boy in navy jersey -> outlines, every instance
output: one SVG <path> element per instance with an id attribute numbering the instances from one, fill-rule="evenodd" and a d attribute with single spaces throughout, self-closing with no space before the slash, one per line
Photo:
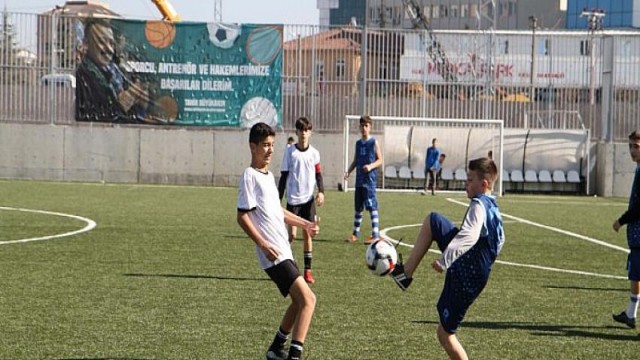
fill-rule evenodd
<path id="1" fill-rule="evenodd" d="M 497 167 L 491 159 L 479 158 L 469 162 L 466 186 L 466 192 L 471 201 L 460 228 L 456 228 L 448 219 L 437 213 L 431 213 L 425 219 L 406 264 L 398 263 L 390 275 L 402 290 L 406 290 L 412 282 L 412 276 L 434 240 L 443 255 L 430 265 L 438 273 L 446 272 L 444 286 L 437 305 L 440 321 L 437 331 L 438 340 L 451 359 L 468 359 L 466 352 L 458 340 L 455 334 L 468 309 L 487 284 L 492 266 L 501 249 L 505 239 L 501 215 L 495 197 L 491 195 L 493 185 L 497 178 Z"/>
<path id="2" fill-rule="evenodd" d="M 376 193 L 377 173 L 377 169 L 382 163 L 382 157 L 379 145 L 375 138 L 370 135 L 372 124 L 372 119 L 367 115 L 363 115 L 359 121 L 360 125 L 361 137 L 356 143 L 354 158 L 343 178 L 347 180 L 352 171 L 356 170 L 355 199 L 355 210 L 353 231 L 347 241 L 353 243 L 357 242 L 363 217 L 363 213 L 364 209 L 368 210 L 370 214 L 372 226 L 372 235 L 364 243 L 369 244 L 379 238 L 379 217 L 377 197 Z"/>
<path id="3" fill-rule="evenodd" d="M 613 223 L 613 228 L 617 233 L 622 225 L 627 225 L 627 240 L 630 251 L 627 260 L 627 264 L 628 278 L 630 282 L 630 300 L 627 308 L 619 314 L 613 314 L 613 320 L 625 324 L 631 328 L 635 328 L 637 315 L 640 289 L 640 130 L 636 130 L 629 135 L 629 149 L 631 158 L 636 164 L 635 174 L 630 196 L 629 201 L 628 210 L 617 220 Z"/>

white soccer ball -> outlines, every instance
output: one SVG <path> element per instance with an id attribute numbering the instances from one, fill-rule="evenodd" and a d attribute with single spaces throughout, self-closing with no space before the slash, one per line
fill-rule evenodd
<path id="1" fill-rule="evenodd" d="M 375 275 L 382 276 L 389 274 L 394 268 L 397 261 L 397 253 L 394 246 L 386 240 L 381 239 L 376 241 L 375 241 L 368 246 L 365 256 L 367 266 Z"/>
<path id="2" fill-rule="evenodd" d="M 209 37 L 212 43 L 216 46 L 220 48 L 227 49 L 232 47 L 237 39 L 241 33 L 241 26 L 237 24 L 223 23 L 209 23 L 207 25 L 209 33 Z"/>

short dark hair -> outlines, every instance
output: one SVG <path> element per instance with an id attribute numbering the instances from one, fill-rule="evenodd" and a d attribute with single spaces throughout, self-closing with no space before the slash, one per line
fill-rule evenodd
<path id="1" fill-rule="evenodd" d="M 635 141 L 639 141 L 640 139 L 640 129 L 636 130 L 635 130 L 629 134 L 629 140 Z"/>
<path id="2" fill-rule="evenodd" d="M 250 131 L 249 139 L 250 143 L 259 144 L 265 139 L 270 136 L 276 136 L 275 132 L 268 124 L 260 122 L 253 125 Z"/>
<path id="3" fill-rule="evenodd" d="M 312 130 L 312 125 L 310 121 L 305 117 L 301 117 L 299 118 L 298 118 L 295 124 L 295 125 L 296 130 L 304 131 L 308 130 Z"/>
<path id="4" fill-rule="evenodd" d="M 470 161 L 468 168 L 471 171 L 475 171 L 482 179 L 486 180 L 489 184 L 489 188 L 493 189 L 493 185 L 497 178 L 498 172 L 497 167 L 494 161 L 487 157 L 482 157 Z"/>
<path id="5" fill-rule="evenodd" d="M 362 117 L 361 115 L 359 122 L 361 125 L 364 124 L 372 124 L 372 120 L 370 116 L 368 115 L 363 115 Z"/>

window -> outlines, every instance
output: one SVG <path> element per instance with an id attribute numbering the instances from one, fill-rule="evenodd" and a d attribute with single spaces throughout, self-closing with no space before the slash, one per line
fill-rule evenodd
<path id="1" fill-rule="evenodd" d="M 509 54 L 509 42 L 507 39 L 499 44 L 499 52 L 502 54 Z"/>
<path id="2" fill-rule="evenodd" d="M 343 59 L 340 59 L 336 60 L 336 78 L 340 79 L 344 78 L 345 74 L 345 60 Z"/>
<path id="3" fill-rule="evenodd" d="M 469 5 L 461 5 L 460 8 L 460 16 L 461 18 L 465 18 L 469 16 Z"/>
<path id="4" fill-rule="evenodd" d="M 427 17 L 427 19 L 431 18 L 431 6 L 429 5 L 423 7 L 423 13 L 426 19 Z"/>
<path id="5" fill-rule="evenodd" d="M 591 54 L 591 42 L 588 40 L 581 40 L 580 43 L 580 55 L 586 56 Z"/>
<path id="6" fill-rule="evenodd" d="M 434 18 L 435 19 L 440 17 L 440 7 L 437 5 L 433 5 L 432 10 L 432 18 Z"/>
<path id="7" fill-rule="evenodd" d="M 542 55 L 549 55 L 550 53 L 550 43 L 549 39 L 541 39 L 538 43 L 537 50 L 537 54 Z"/>
<path id="8" fill-rule="evenodd" d="M 449 9 L 447 5 L 440 5 L 440 16 L 443 18 L 447 18 L 449 15 Z"/>
<path id="9" fill-rule="evenodd" d="M 458 18 L 459 16 L 459 6 L 457 5 L 451 5 L 450 10 L 450 17 L 454 18 Z"/>

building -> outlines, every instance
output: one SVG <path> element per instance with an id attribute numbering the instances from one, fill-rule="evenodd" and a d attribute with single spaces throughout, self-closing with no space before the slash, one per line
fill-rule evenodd
<path id="1" fill-rule="evenodd" d="M 433 29 L 453 30 L 470 29 L 488 29 L 505 30 L 530 29 L 529 16 L 535 16 L 538 20 L 537 24 L 540 29 L 560 29 L 565 27 L 567 0 L 414 0 L 419 6 Z M 411 20 L 406 12 L 403 0 L 317 0 L 317 6 L 320 11 L 320 25 L 325 26 L 348 24 L 351 18 L 355 18 L 358 24 L 366 24 L 371 27 L 380 28 L 398 28 L 409 29 L 413 27 Z"/>
<path id="2" fill-rule="evenodd" d="M 76 49 L 78 41 L 76 29 L 78 17 L 97 16 L 114 18 L 118 18 L 121 16 L 110 10 L 108 4 L 102 1 L 88 0 L 86 1 L 67 1 L 64 5 L 55 7 L 55 8 L 38 15 L 37 28 L 37 56 L 42 65 L 46 65 L 53 64 L 54 69 L 50 72 L 62 72 L 69 71 L 75 63 Z M 56 60 L 52 63 L 52 57 Z"/>

